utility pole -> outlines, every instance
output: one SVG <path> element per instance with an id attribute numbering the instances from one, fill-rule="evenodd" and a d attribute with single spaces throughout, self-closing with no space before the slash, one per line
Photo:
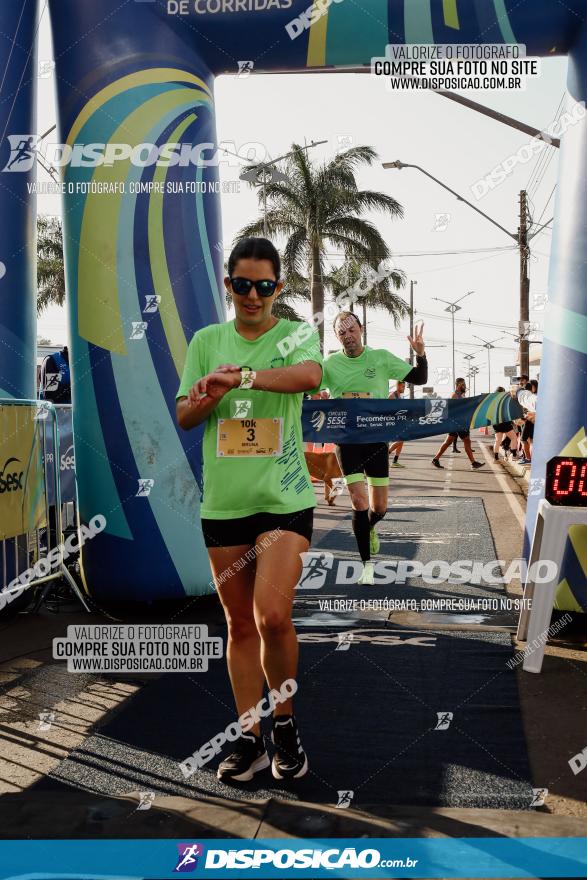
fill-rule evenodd
<path id="1" fill-rule="evenodd" d="M 518 238 L 520 262 L 520 336 L 519 351 L 520 375 L 529 375 L 529 343 L 523 330 L 522 322 L 529 322 L 529 290 L 530 284 L 528 274 L 528 260 L 529 256 L 527 214 L 527 191 L 521 190 L 519 197 L 520 208 L 519 219 Z"/>
<path id="2" fill-rule="evenodd" d="M 414 332 L 414 290 L 413 292 L 414 285 L 419 282 L 412 280 L 410 282 L 410 318 L 409 316 L 410 324 L 410 338 L 413 338 Z M 410 367 L 414 367 L 414 353 L 410 344 L 409 351 L 409 359 Z M 409 399 L 414 400 L 414 385 L 409 382 Z"/>

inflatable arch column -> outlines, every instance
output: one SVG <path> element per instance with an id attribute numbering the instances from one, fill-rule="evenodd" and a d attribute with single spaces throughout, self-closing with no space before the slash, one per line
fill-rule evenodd
<path id="1" fill-rule="evenodd" d="M 0 398 L 35 398 L 36 394 L 36 254 L 35 247 L 36 199 L 29 192 L 29 185 L 34 179 L 35 166 L 34 145 L 28 140 L 36 130 L 36 117 L 34 105 L 36 76 L 36 53 L 34 37 L 36 0 L 3 0 L 0 4 L 0 31 L 2 42 L 0 50 L 0 344 Z"/>
<path id="2" fill-rule="evenodd" d="M 563 455 L 587 457 L 587 110 L 582 118 L 568 128 L 562 139 L 547 301 L 545 313 L 543 353 L 540 378 L 540 407 L 536 425 L 526 526 L 528 544 L 532 536 L 539 500 L 544 495 L 543 482 L 547 462 L 553 457 Z M 587 527 L 577 525 L 570 528 L 563 560 L 556 605 L 566 610 L 587 611 Z M 587 104 L 587 29 L 584 23 L 569 54 L 568 90 L 571 100 Z"/>

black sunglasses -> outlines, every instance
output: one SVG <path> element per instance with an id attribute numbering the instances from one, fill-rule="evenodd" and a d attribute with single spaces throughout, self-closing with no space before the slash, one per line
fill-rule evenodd
<path id="1" fill-rule="evenodd" d="M 258 295 L 262 297 L 270 297 L 274 292 L 279 282 L 271 279 L 266 279 L 255 281 L 241 277 L 233 277 L 229 279 L 233 290 L 238 295 L 247 295 L 254 286 Z"/>

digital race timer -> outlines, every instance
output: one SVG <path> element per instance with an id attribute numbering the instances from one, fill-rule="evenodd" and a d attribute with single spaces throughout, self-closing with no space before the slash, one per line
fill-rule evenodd
<path id="1" fill-rule="evenodd" d="M 552 505 L 561 505 L 575 507 L 587 507 L 587 458 L 561 456 L 553 458 L 548 462 L 546 470 L 545 495 L 546 500 Z"/>

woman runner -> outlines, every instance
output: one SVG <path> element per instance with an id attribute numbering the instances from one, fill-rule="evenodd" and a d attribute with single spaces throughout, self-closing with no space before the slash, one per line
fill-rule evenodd
<path id="1" fill-rule="evenodd" d="M 226 617 L 228 628 L 227 664 L 239 717 L 257 705 L 263 696 L 264 684 L 278 691 L 284 682 L 297 678 L 298 644 L 291 617 L 294 592 L 301 570 L 301 555 L 309 549 L 316 501 L 303 453 L 301 409 L 303 393 L 319 389 L 323 368 L 318 336 L 307 324 L 273 317 L 272 306 L 282 289 L 280 258 L 273 244 L 264 238 L 244 238 L 230 254 L 225 285 L 232 297 L 236 319 L 198 330 L 190 343 L 177 400 L 177 421 L 186 430 L 205 422 L 203 447 L 204 487 L 201 522 L 215 583 Z M 272 764 L 272 775 L 278 779 L 303 777 L 309 763 L 300 741 L 291 698 L 274 706 L 272 739 L 275 749 Z M 233 753 L 219 764 L 218 778 L 229 783 L 247 781 L 270 763 L 258 722 L 242 734 Z M 244 557 L 253 548 L 253 560 L 243 564 Z"/>

